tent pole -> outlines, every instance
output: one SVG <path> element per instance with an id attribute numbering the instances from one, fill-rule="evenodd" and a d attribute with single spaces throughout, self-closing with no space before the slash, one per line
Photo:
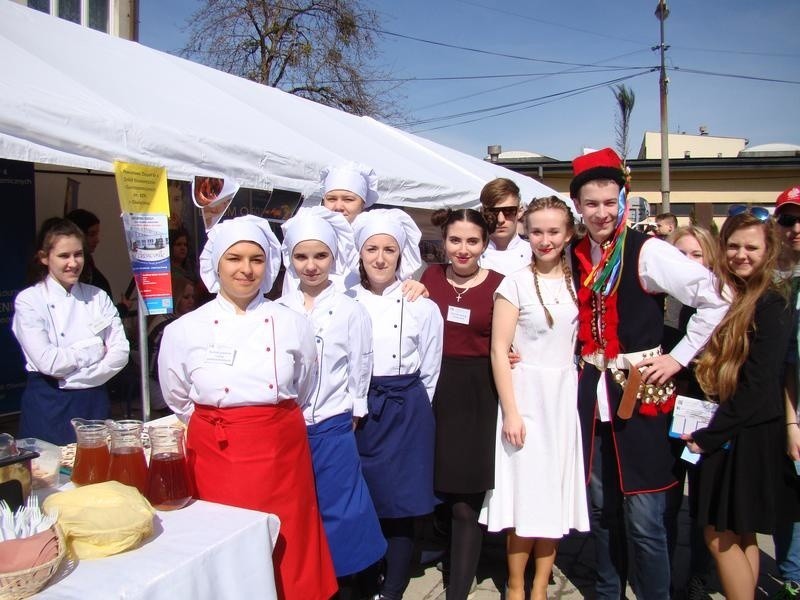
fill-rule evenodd
<path id="1" fill-rule="evenodd" d="M 139 341 L 140 375 L 142 421 L 146 422 L 150 420 L 149 368 L 147 340 L 146 311 L 145 306 L 141 294 L 138 295 L 139 308 L 137 312 L 138 331 Z"/>

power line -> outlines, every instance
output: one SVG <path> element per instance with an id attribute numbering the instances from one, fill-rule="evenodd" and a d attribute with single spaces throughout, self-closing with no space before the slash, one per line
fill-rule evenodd
<path id="1" fill-rule="evenodd" d="M 597 88 L 606 86 L 611 83 L 615 83 L 640 76 L 653 71 L 649 71 L 620 78 L 616 80 L 599 84 L 582 89 L 573 90 L 550 96 L 557 96 L 555 97 L 544 97 L 545 99 L 526 106 L 515 108 L 489 115 L 486 115 L 454 123 L 446 124 L 434 127 L 413 130 L 412 133 L 419 133 L 438 130 L 456 126 L 464 125 L 532 108 L 563 99 L 582 94 Z"/>
<path id="2" fill-rule="evenodd" d="M 540 76 L 521 81 L 494 87 L 484 90 L 433 103 L 419 107 L 415 110 L 420 111 L 435 107 L 452 103 L 458 101 L 475 97 L 521 85 L 534 82 L 543 79 L 548 76 Z M 649 52 L 649 48 L 630 52 L 615 56 L 595 62 L 593 66 L 599 65 L 603 63 L 646 51 Z M 560 72 L 565 74 L 575 72 L 580 67 L 575 67 L 570 69 L 566 69 Z M 648 67 L 640 67 L 643 68 L 650 68 Z"/>
<path id="3" fill-rule="evenodd" d="M 749 80 L 800 85 L 800 81 L 753 76 L 729 73 L 724 73 L 688 68 L 683 68 L 678 66 L 669 67 L 669 70 L 686 73 L 712 76 L 719 77 L 724 77 Z"/>
<path id="4" fill-rule="evenodd" d="M 419 42 L 437 46 L 460 50 L 475 53 L 506 58 L 529 61 L 580 67 L 590 67 L 594 65 L 588 63 L 579 63 L 549 59 L 544 59 L 497 52 L 482 49 L 463 46 L 398 33 L 376 28 L 365 28 L 381 34 Z"/>
<path id="5" fill-rule="evenodd" d="M 410 127 L 427 124 L 443 120 L 447 120 L 510 108 L 518 107 L 527 104 L 578 92 L 586 91 L 600 87 L 604 87 L 636 77 L 646 73 L 653 72 L 656 68 L 648 68 L 635 74 L 628 75 L 597 83 L 590 84 L 576 88 L 542 96 L 509 103 L 476 109 L 469 111 L 425 119 L 401 123 L 400 126 L 406 126 Z"/>

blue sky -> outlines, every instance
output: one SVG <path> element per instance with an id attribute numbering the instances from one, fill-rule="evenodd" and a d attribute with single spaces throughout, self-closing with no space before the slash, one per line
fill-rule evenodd
<path id="1" fill-rule="evenodd" d="M 659 63 L 658 53 L 650 49 L 659 42 L 659 24 L 654 12 L 658 0 L 624 0 L 601 2 L 594 0 L 508 0 L 502 3 L 485 0 L 376 0 L 368 3 L 381 13 L 383 29 L 394 34 L 519 57 L 509 58 L 440 46 L 386 34 L 379 42 L 379 64 L 399 78 L 480 77 L 467 80 L 411 81 L 400 88 L 409 122 L 403 128 L 481 158 L 489 144 L 501 144 L 504 150 L 529 150 L 566 160 L 580 153 L 583 147 L 615 146 L 615 101 L 606 81 L 639 73 Z M 681 69 L 669 72 L 669 130 L 696 134 L 702 124 L 714 135 L 748 138 L 751 145 L 773 142 L 800 143 L 800 3 L 796 0 L 675 0 L 668 3 L 671 13 L 666 23 L 668 65 Z M 197 0 L 141 0 L 140 42 L 163 51 L 177 51 L 186 37 L 181 28 L 200 4 Z M 658 72 L 647 72 L 624 82 L 637 94 L 630 135 L 630 157 L 636 156 L 645 130 L 659 131 Z M 574 91 L 587 86 L 599 86 L 592 90 L 490 118 L 501 109 L 448 119 L 452 115 L 515 103 L 523 107 L 549 95 Z M 709 73 L 793 81 L 789 83 L 716 76 Z M 521 75 L 525 77 L 487 78 L 499 75 Z"/>

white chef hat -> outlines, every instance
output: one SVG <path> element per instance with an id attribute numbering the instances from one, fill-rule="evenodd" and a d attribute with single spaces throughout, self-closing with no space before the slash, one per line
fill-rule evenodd
<path id="1" fill-rule="evenodd" d="M 360 163 L 351 162 L 338 166 L 329 166 L 322 170 L 320 176 L 322 182 L 324 195 L 333 190 L 346 190 L 354 193 L 361 197 L 365 204 L 365 208 L 372 206 L 378 199 L 378 193 L 377 189 L 378 179 L 373 169 Z"/>
<path id="2" fill-rule="evenodd" d="M 331 269 L 331 273 L 338 274 L 345 274 L 357 268 L 358 256 L 355 247 L 353 231 L 346 219 L 341 213 L 334 212 L 321 206 L 301 208 L 299 212 L 281 226 L 284 236 L 284 240 L 281 248 L 285 267 L 296 274 L 291 261 L 291 255 L 294 248 L 298 243 L 309 240 L 318 240 L 325 244 L 332 252 L 334 259 Z"/>
<path id="3" fill-rule="evenodd" d="M 359 253 L 366 242 L 370 237 L 380 234 L 386 234 L 391 236 L 397 241 L 401 254 L 400 266 L 397 273 L 398 278 L 403 280 L 411 276 L 422 264 L 419 247 L 421 232 L 410 216 L 400 209 L 377 209 L 358 214 L 352 225 L 356 242 L 356 247 Z"/>
<path id="4" fill-rule="evenodd" d="M 267 220 L 253 215 L 248 215 L 220 222 L 215 225 L 207 232 L 208 238 L 200 256 L 200 276 L 210 293 L 217 293 L 220 289 L 218 270 L 219 262 L 222 256 L 230 247 L 239 242 L 248 241 L 258 244 L 264 251 L 266 258 L 266 269 L 264 278 L 259 289 L 265 294 L 271 289 L 278 274 L 280 263 L 280 245 Z"/>

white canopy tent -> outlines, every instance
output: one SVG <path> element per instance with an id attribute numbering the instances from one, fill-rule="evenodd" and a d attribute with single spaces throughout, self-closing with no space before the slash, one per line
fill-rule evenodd
<path id="1" fill-rule="evenodd" d="M 509 177 L 521 187 L 523 200 L 556 193 L 535 180 L 369 119 L 352 115 L 127 41 L 99 33 L 9 2 L 0 2 L 0 50 L 5 70 L 0 82 L 0 157 L 17 160 L 110 172 L 115 159 L 167 167 L 169 178 L 189 180 L 196 174 L 227 175 L 244 187 L 259 189 L 281 188 L 309 194 L 316 190 L 321 168 L 351 160 L 371 165 L 379 176 L 380 203 L 425 208 L 476 206 L 481 186 L 495 177 Z"/>

